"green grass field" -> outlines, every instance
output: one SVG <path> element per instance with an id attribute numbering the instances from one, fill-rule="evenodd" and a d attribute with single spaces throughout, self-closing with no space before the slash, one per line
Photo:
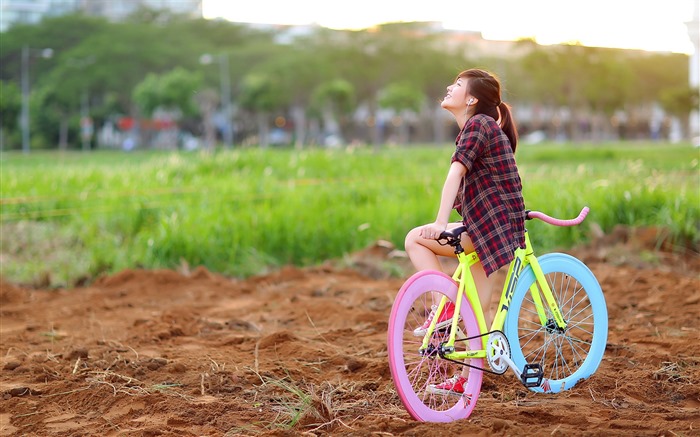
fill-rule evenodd
<path id="1" fill-rule="evenodd" d="M 126 268 L 174 268 L 184 263 L 243 278 L 285 264 L 310 265 L 345 255 L 384 238 L 402 249 L 405 232 L 434 218 L 453 147 L 424 147 L 340 150 L 233 150 L 214 153 L 101 151 L 92 153 L 2 153 L 1 162 L 2 276 L 16 282 L 69 285 Z M 618 224 L 668 226 L 677 244 L 698 248 L 700 241 L 700 150 L 685 144 L 629 144 L 589 145 L 521 145 L 517 155 L 527 207 L 557 216 L 574 217 L 585 204 L 592 209 L 586 224 L 575 228 L 556 228 L 532 221 L 527 224 L 538 253 L 584 242 L 593 223 L 608 231 Z"/>

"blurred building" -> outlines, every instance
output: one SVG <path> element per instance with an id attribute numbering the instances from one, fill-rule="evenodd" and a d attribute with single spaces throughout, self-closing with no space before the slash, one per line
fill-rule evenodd
<path id="1" fill-rule="evenodd" d="M 80 10 L 90 15 L 101 16 L 113 21 L 119 21 L 124 19 L 136 11 L 140 8 L 147 8 L 157 10 L 167 10 L 174 13 L 188 15 L 194 18 L 202 18 L 202 0 L 77 0 L 80 6 Z"/>
<path id="2" fill-rule="evenodd" d="M 44 17 L 55 16 L 75 12 L 78 8 L 80 0 L 0 0 L 0 32 L 3 32 L 15 24 L 34 24 L 39 23 Z"/>
<path id="3" fill-rule="evenodd" d="M 15 24 L 36 24 L 46 17 L 57 16 L 72 13 L 84 13 L 88 15 L 101 16 L 113 21 L 120 21 L 139 9 L 143 7 L 156 10 L 167 10 L 177 14 L 185 14 L 195 18 L 202 18 L 202 0 L 0 0 L 0 33 L 5 31 Z"/>

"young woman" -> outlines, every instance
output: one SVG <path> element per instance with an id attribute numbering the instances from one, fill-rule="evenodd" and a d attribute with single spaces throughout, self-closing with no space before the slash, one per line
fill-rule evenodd
<path id="1" fill-rule="evenodd" d="M 450 167 L 445 181 L 435 222 L 415 228 L 406 235 L 405 248 L 416 270 L 442 270 L 438 256 L 454 256 L 452 247 L 439 245 L 436 240 L 442 232 L 464 224 L 468 228 L 461 240 L 466 253 L 476 251 L 481 261 L 471 267 L 488 326 L 492 317 L 489 304 L 494 286 L 495 271 L 512 261 L 515 249 L 524 246 L 524 227 L 525 209 L 522 196 L 522 187 L 514 156 L 517 143 L 517 131 L 509 108 L 501 99 L 501 87 L 499 81 L 489 72 L 478 69 L 470 69 L 459 74 L 454 83 L 449 86 L 441 106 L 453 114 L 460 129 Z M 454 313 L 454 305 L 449 303 L 439 315 L 435 315 L 435 307 L 423 325 L 414 331 L 415 336 L 422 336 L 434 317 L 438 317 L 438 327 L 448 326 Z M 461 374 L 440 384 L 431 386 L 430 391 L 441 393 L 462 393 L 465 379 Z M 454 207 L 462 218 L 462 223 L 449 223 L 449 217 Z"/>

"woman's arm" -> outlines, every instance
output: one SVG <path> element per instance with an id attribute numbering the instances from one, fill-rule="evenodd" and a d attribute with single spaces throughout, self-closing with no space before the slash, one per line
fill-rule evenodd
<path id="1" fill-rule="evenodd" d="M 434 239 L 438 238 L 441 232 L 446 229 L 449 219 L 460 184 L 467 171 L 463 164 L 457 162 L 453 162 L 450 167 L 442 191 L 440 205 L 435 222 L 424 226 L 421 230 L 420 234 L 423 238 Z"/>
<path id="2" fill-rule="evenodd" d="M 451 165 L 443 187 L 439 210 L 436 219 L 436 223 L 447 225 L 461 181 L 466 174 L 466 168 L 460 162 L 453 162 Z"/>

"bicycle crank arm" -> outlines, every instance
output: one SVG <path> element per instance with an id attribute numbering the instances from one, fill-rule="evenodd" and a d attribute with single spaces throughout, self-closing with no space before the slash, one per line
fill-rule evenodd
<path id="1" fill-rule="evenodd" d="M 515 363 L 511 360 L 509 356 L 505 355 L 504 355 L 499 358 L 499 359 L 505 361 L 508 366 L 520 380 L 522 373 L 516 366 Z"/>
<path id="2" fill-rule="evenodd" d="M 507 356 L 503 356 L 499 358 L 505 361 L 513 372 L 526 388 L 537 387 L 542 384 L 543 376 L 543 371 L 541 366 L 539 363 L 525 364 L 524 369 L 521 371 L 517 368 L 514 362 Z"/>

